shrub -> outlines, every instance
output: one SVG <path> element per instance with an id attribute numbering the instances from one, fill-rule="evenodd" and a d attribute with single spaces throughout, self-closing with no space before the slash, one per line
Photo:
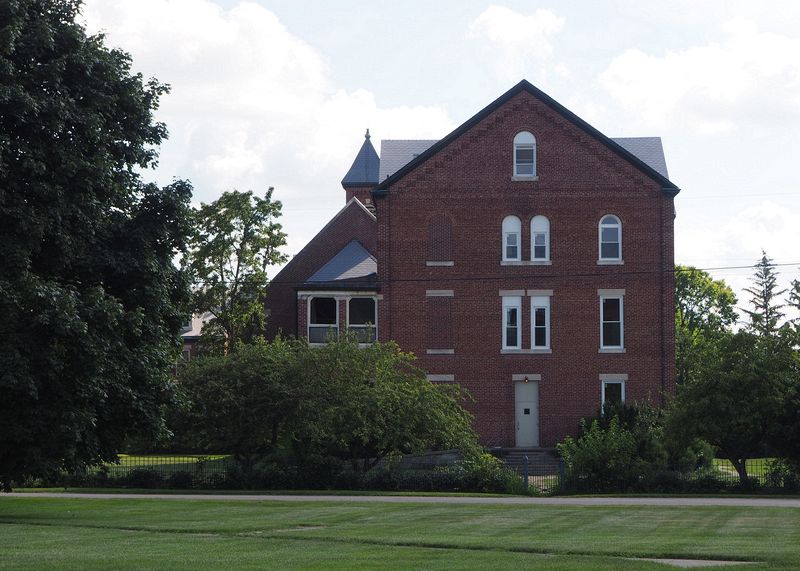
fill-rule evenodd
<path id="1" fill-rule="evenodd" d="M 174 489 L 190 489 L 194 487 L 193 475 L 187 471 L 177 471 L 170 475 L 166 482 L 166 487 Z"/>

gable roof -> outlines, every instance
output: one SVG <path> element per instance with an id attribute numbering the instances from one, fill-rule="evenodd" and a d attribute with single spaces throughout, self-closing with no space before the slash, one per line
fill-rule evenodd
<path id="1" fill-rule="evenodd" d="M 528 92 L 566 119 L 636 167 L 661 185 L 663 192 L 673 195 L 681 190 L 663 174 L 645 162 L 625 147 L 606 136 L 552 98 L 526 80 L 522 80 L 512 88 L 442 139 L 430 147 L 386 179 L 380 181 L 377 187 L 373 190 L 373 194 L 379 196 L 387 194 L 390 186 L 400 180 L 407 174 L 426 161 L 454 140 L 466 132 L 483 119 L 521 92 Z"/>
<path id="2" fill-rule="evenodd" d="M 383 181 L 435 144 L 438 140 L 382 140 L 379 173 L 379 181 Z"/>
<path id="3" fill-rule="evenodd" d="M 369 128 L 365 135 L 365 140 L 349 170 L 341 182 L 342 186 L 369 186 L 376 185 L 380 180 L 378 176 L 379 162 L 379 158 L 370 140 Z"/>

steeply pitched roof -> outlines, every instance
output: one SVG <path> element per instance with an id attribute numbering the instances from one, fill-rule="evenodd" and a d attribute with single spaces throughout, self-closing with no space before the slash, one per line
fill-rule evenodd
<path id="1" fill-rule="evenodd" d="M 331 282 L 345 280 L 362 279 L 377 273 L 377 260 L 356 240 L 352 240 L 348 244 L 306 281 L 310 283 Z"/>
<path id="2" fill-rule="evenodd" d="M 518 94 L 524 91 L 531 94 L 566 119 L 642 171 L 661 185 L 663 192 L 675 195 L 681 190 L 664 175 L 623 146 L 606 136 L 552 98 L 534 86 L 526 80 L 522 80 L 508 91 L 453 131 L 387 178 L 380 181 L 372 194 L 379 195 L 386 194 L 391 185 L 395 183 L 418 166 L 422 164 L 453 141 Z"/>
<path id="3" fill-rule="evenodd" d="M 380 160 L 370 140 L 369 130 L 367 129 L 364 142 L 349 170 L 341 182 L 342 186 L 364 186 L 375 185 L 379 182 L 378 173 Z"/>
<path id="4" fill-rule="evenodd" d="M 612 140 L 637 157 L 662 175 L 668 178 L 668 173 L 662 143 L 660 137 L 627 137 L 625 138 L 613 138 Z"/>
<path id="5" fill-rule="evenodd" d="M 379 181 L 383 181 L 435 144 L 438 140 L 381 140 L 381 152 L 379 174 Z"/>

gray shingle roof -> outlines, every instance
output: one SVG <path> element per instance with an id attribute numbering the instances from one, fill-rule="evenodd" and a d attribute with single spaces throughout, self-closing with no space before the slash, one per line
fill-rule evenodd
<path id="1" fill-rule="evenodd" d="M 439 141 L 435 140 L 382 140 L 379 175 L 379 180 L 383 181 L 407 164 L 417 156 Z M 660 137 L 626 137 L 611 139 L 662 175 L 668 178 L 666 163 L 662 143 Z"/>
<path id="2" fill-rule="evenodd" d="M 379 181 L 383 181 L 408 163 L 417 156 L 425 151 L 437 142 L 437 140 L 381 140 L 381 152 L 379 174 Z"/>
<path id="3" fill-rule="evenodd" d="M 306 281 L 310 283 L 329 282 L 359 278 L 363 278 L 377 273 L 377 260 L 356 240 L 352 240 L 322 267 Z"/>
<path id="4" fill-rule="evenodd" d="M 349 170 L 341 182 L 343 186 L 352 185 L 374 185 L 379 182 L 378 173 L 380 160 L 370 140 L 369 130 L 367 130 L 364 142 Z"/>
<path id="5" fill-rule="evenodd" d="M 612 138 L 612 140 L 624 148 L 652 168 L 665 177 L 668 178 L 666 163 L 662 143 L 660 137 L 626 137 L 624 138 Z"/>

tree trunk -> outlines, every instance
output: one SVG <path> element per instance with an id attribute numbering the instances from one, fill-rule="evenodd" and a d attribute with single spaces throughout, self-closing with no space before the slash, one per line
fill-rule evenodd
<path id="1" fill-rule="evenodd" d="M 737 471 L 740 478 L 740 482 L 743 487 L 748 485 L 749 481 L 748 476 L 746 469 L 746 465 L 747 459 L 744 458 L 740 459 L 729 459 Z"/>

